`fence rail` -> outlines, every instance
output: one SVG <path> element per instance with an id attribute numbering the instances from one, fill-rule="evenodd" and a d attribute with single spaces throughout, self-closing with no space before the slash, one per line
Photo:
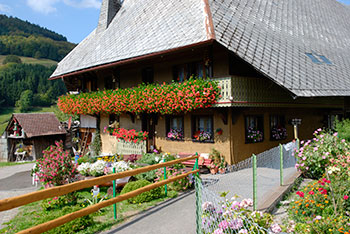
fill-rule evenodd
<path id="1" fill-rule="evenodd" d="M 80 181 L 69 184 L 34 192 L 11 198 L 0 200 L 0 211 L 8 210 L 17 207 L 48 198 L 64 195 L 71 192 L 101 184 L 128 176 L 131 176 L 150 171 L 160 168 L 169 166 L 193 159 L 198 159 L 198 155 L 188 157 L 167 162 L 157 164 L 136 169 L 115 174 L 100 177 L 84 181 Z M 124 194 L 99 203 L 50 221 L 25 230 L 18 232 L 22 234 L 27 233 L 42 233 L 64 224 L 78 218 L 95 212 L 104 207 L 112 205 L 118 202 L 120 202 L 138 195 L 142 193 L 186 177 L 190 175 L 199 173 L 198 162 L 197 162 L 193 170 L 178 176 L 145 186 L 136 190 Z"/>

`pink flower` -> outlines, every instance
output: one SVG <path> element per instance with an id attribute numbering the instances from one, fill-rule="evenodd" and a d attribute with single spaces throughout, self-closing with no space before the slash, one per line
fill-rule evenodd
<path id="1" fill-rule="evenodd" d="M 296 194 L 303 198 L 304 197 L 304 193 L 300 191 L 297 191 Z"/>
<path id="2" fill-rule="evenodd" d="M 309 193 L 310 195 L 314 195 L 314 191 L 310 191 Z"/>
<path id="3" fill-rule="evenodd" d="M 345 195 L 344 194 L 344 198 L 343 196 L 344 200 L 348 200 L 349 196 Z"/>
<path id="4" fill-rule="evenodd" d="M 282 229 L 278 224 L 274 224 L 270 227 L 273 234 L 274 233 L 279 233 L 283 230 Z"/>
<path id="5" fill-rule="evenodd" d="M 336 131 L 333 135 L 333 136 L 337 136 L 338 134 Z"/>
<path id="6" fill-rule="evenodd" d="M 342 139 L 341 142 L 344 143 L 345 141 L 345 139 Z"/>

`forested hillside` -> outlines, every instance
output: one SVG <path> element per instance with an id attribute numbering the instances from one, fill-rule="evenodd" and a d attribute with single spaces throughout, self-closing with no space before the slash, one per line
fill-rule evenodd
<path id="1" fill-rule="evenodd" d="M 16 102 L 20 99 L 21 95 L 24 91 L 29 90 L 32 92 L 32 106 L 48 106 L 55 102 L 59 96 L 66 92 L 64 84 L 61 80 L 49 81 L 48 78 L 52 73 L 54 71 L 55 67 L 48 68 L 44 66 L 40 65 L 24 64 L 17 64 L 12 63 L 5 65 L 0 68 L 0 100 L 3 100 L 2 106 L 15 106 Z"/>
<path id="2" fill-rule="evenodd" d="M 8 17 L 5 15 L 0 15 L 0 55 L 6 55 L 10 54 L 36 58 L 45 58 L 57 61 L 61 60 L 66 54 L 74 48 L 75 44 L 68 42 L 65 37 L 52 31 L 34 24 L 12 17 Z"/>

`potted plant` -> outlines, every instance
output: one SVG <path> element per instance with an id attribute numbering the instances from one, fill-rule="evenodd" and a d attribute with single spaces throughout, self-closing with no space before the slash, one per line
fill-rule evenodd
<path id="1" fill-rule="evenodd" d="M 213 148 L 210 154 L 210 156 L 209 156 L 212 161 L 212 162 L 209 166 L 209 168 L 212 174 L 216 174 L 218 172 L 219 166 L 221 162 L 221 153 L 215 149 Z"/>
<path id="2" fill-rule="evenodd" d="M 214 175 L 215 174 L 217 174 L 218 170 L 218 166 L 213 162 L 209 165 L 210 173 Z"/>
<path id="3" fill-rule="evenodd" d="M 225 174 L 226 172 L 226 167 L 227 163 L 225 161 L 224 157 L 221 156 L 221 161 L 218 167 L 219 173 L 221 174 Z"/>

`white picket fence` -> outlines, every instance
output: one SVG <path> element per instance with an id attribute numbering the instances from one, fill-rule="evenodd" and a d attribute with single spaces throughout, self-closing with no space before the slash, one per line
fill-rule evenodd
<path id="1" fill-rule="evenodd" d="M 120 139 L 117 143 L 117 154 L 122 155 L 127 155 L 136 154 L 140 155 L 141 154 L 146 153 L 146 141 L 144 141 L 136 143 L 130 142 L 125 142 L 125 141 Z"/>

